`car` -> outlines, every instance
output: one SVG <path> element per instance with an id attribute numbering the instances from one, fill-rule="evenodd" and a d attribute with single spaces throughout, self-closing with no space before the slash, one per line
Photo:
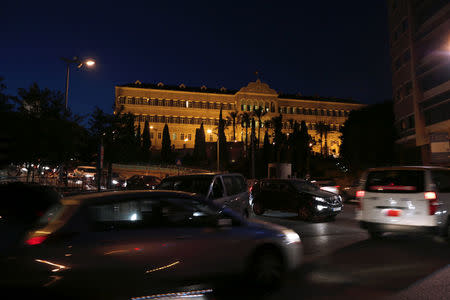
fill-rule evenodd
<path id="1" fill-rule="evenodd" d="M 115 189 L 122 189 L 126 187 L 126 179 L 118 173 L 114 172 L 111 175 L 111 187 Z"/>
<path id="2" fill-rule="evenodd" d="M 344 186 L 342 189 L 342 195 L 344 202 L 348 202 L 346 203 L 353 202 L 357 202 L 356 199 L 356 193 L 358 189 L 359 185 L 359 179 L 357 180 L 355 180 L 349 184 Z"/>
<path id="3" fill-rule="evenodd" d="M 297 179 L 262 179 L 254 186 L 252 191 L 253 197 L 253 210 L 256 215 L 261 215 L 267 210 L 276 210 L 297 213 L 301 219 L 309 221 L 322 218 L 333 218 L 342 211 L 343 206 L 341 197 L 333 193 L 321 189 L 315 185 L 305 180 Z"/>
<path id="4" fill-rule="evenodd" d="M 359 201 L 359 206 L 356 217 L 362 228 L 366 229 L 372 238 L 381 238 L 385 232 L 409 232 L 413 233 L 424 232 L 450 237 L 450 168 L 430 166 L 401 166 L 397 167 L 375 168 L 369 169 L 362 175 L 360 185 L 356 195 Z"/>
<path id="5" fill-rule="evenodd" d="M 251 212 L 250 203 L 250 198 L 249 189 L 246 181 L 243 175 L 236 173 L 204 173 L 202 174 L 192 174 L 168 177 L 162 180 L 157 189 L 162 190 L 175 190 L 195 193 L 203 196 L 209 201 L 213 202 L 217 205 L 227 207 L 235 211 L 245 217 L 249 217 Z"/>
<path id="6" fill-rule="evenodd" d="M 133 175 L 133 176 L 127 179 L 125 184 L 123 185 L 128 189 L 155 189 L 160 182 L 161 181 L 159 177 L 155 176 L 147 175 Z"/>
<path id="7" fill-rule="evenodd" d="M 46 212 L 40 220 L 25 237 L 12 258 L 3 261 L 0 283 L 1 288 L 19 288 L 17 298 L 23 292 L 43 289 L 45 293 L 63 299 L 70 295 L 76 299 L 97 298 L 100 294 L 102 299 L 128 298 L 150 292 L 163 286 L 178 285 L 186 280 L 204 282 L 224 276 L 242 276 L 257 287 L 264 287 L 281 281 L 285 273 L 297 268 L 302 262 L 302 244 L 298 234 L 289 229 L 261 221 L 251 222 L 230 210 L 216 205 L 195 194 L 175 191 L 121 191 L 85 194 L 61 199 L 59 206 Z"/>
<path id="8" fill-rule="evenodd" d="M 79 167 L 75 168 L 71 175 L 74 177 L 79 178 L 94 179 L 97 173 L 97 168 L 93 166 L 77 166 Z"/>
<path id="9" fill-rule="evenodd" d="M 28 183 L 18 182 L 9 182 L 0 184 L 0 193 L 1 197 L 0 206 L 0 235 L 1 239 L 0 248 L 0 255 L 6 255 L 23 239 L 26 233 L 44 214 L 48 209 L 58 204 L 62 196 L 54 187 Z"/>

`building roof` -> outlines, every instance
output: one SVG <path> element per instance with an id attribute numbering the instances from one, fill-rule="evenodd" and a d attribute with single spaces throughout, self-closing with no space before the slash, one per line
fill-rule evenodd
<path id="1" fill-rule="evenodd" d="M 361 104 L 360 102 L 352 99 L 344 98 L 327 97 L 319 96 L 305 96 L 297 94 L 292 94 L 278 93 L 274 90 L 270 88 L 267 84 L 262 82 L 258 79 L 257 81 L 251 82 L 246 86 L 238 90 L 229 90 L 223 87 L 221 88 L 207 88 L 206 86 L 196 87 L 185 86 L 184 84 L 176 85 L 166 85 L 160 82 L 156 84 L 152 83 L 142 83 L 138 81 L 117 86 L 122 87 L 137 88 L 150 89 L 180 91 L 192 92 L 207 93 L 224 94 L 233 95 L 237 93 L 261 93 L 276 96 L 280 99 L 293 100 L 318 101 L 323 102 L 349 103 L 354 104 Z"/>

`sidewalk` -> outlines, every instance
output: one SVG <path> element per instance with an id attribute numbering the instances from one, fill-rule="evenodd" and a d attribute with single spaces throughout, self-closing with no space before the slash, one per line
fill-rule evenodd
<path id="1" fill-rule="evenodd" d="M 450 264 L 445 267 L 431 274 L 427 277 L 423 279 L 416 282 L 407 288 L 397 293 L 392 296 L 385 298 L 385 300 L 404 299 L 429 299 L 438 300 L 450 299 Z"/>

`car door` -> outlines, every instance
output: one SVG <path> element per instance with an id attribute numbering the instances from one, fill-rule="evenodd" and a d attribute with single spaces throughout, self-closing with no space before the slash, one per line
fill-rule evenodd
<path id="1" fill-rule="evenodd" d="M 289 182 L 280 182 L 278 186 L 279 192 L 278 190 L 278 195 L 277 199 L 279 210 L 286 211 L 297 211 L 298 206 L 295 189 L 293 188 Z"/>
<path id="2" fill-rule="evenodd" d="M 227 207 L 241 214 L 242 212 L 242 205 L 240 201 L 241 200 L 239 196 L 239 186 L 237 186 L 235 181 L 234 180 L 232 175 L 224 175 L 226 176 L 222 176 L 222 182 L 223 180 L 225 190 L 224 201 Z"/>
<path id="3" fill-rule="evenodd" d="M 225 206 L 226 208 L 229 204 L 225 196 L 225 192 L 224 187 L 222 180 L 220 176 L 216 176 L 213 180 L 209 193 L 207 197 L 208 200 L 221 207 Z"/>
<path id="4" fill-rule="evenodd" d="M 278 209 L 278 205 L 275 199 L 276 199 L 276 195 L 279 190 L 278 184 L 276 182 L 272 181 L 263 181 L 261 184 L 261 188 L 259 193 L 258 194 L 257 201 L 259 201 L 265 209 Z"/>

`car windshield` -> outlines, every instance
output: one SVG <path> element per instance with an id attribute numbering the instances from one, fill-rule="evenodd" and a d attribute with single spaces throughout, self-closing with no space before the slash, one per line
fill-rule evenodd
<path id="1" fill-rule="evenodd" d="M 298 190 L 304 192 L 311 192 L 319 190 L 319 187 L 316 186 L 308 182 L 304 181 L 292 181 L 293 186 Z"/>
<path id="2" fill-rule="evenodd" d="M 159 186 L 158 189 L 165 190 L 173 190 L 189 192 L 195 193 L 206 196 L 209 190 L 210 185 L 212 180 L 211 176 L 188 176 L 182 177 L 170 178 L 164 179 Z"/>

